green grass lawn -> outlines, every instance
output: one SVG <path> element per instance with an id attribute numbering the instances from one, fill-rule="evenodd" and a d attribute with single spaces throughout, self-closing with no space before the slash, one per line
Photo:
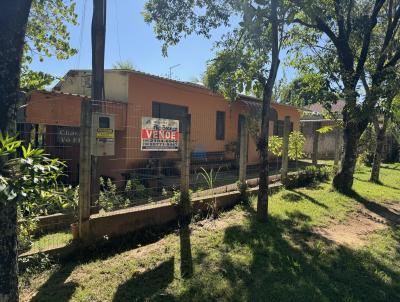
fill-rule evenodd
<path id="1" fill-rule="evenodd" d="M 65 230 L 67 231 L 61 231 L 53 233 L 43 235 L 33 241 L 30 249 L 29 252 L 39 252 L 53 248 L 61 247 L 66 245 L 70 243 L 72 239 L 72 234 L 70 230 Z"/>
<path id="2" fill-rule="evenodd" d="M 382 185 L 368 183 L 369 169 L 363 168 L 357 171 L 354 187 L 356 193 L 352 198 L 333 192 L 328 184 L 294 190 L 284 190 L 272 196 L 270 203 L 270 218 L 268 223 L 260 223 L 255 218 L 255 198 L 251 207 L 238 207 L 221 215 L 216 221 L 201 221 L 192 225 L 190 233 L 187 229 L 167 235 L 156 242 L 134 248 L 115 251 L 102 251 L 101 255 L 84 260 L 72 260 L 35 275 L 23 276 L 21 287 L 21 299 L 36 301 L 255 301 L 400 301 L 400 226 L 393 224 L 383 230 L 369 234 L 369 245 L 356 249 L 334 245 L 316 232 L 314 227 L 326 225 L 332 221 L 342 221 L 355 210 L 360 203 L 367 207 L 383 209 L 386 202 L 400 203 L 400 166 L 390 165 L 382 169 Z M 190 278 L 190 264 L 194 272 Z"/>

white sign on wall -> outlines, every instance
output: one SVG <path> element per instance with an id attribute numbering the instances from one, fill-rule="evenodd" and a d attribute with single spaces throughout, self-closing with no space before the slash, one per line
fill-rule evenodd
<path id="1" fill-rule="evenodd" d="M 141 140 L 141 151 L 178 151 L 179 145 L 179 120 L 165 119 L 146 117 L 142 117 Z"/>

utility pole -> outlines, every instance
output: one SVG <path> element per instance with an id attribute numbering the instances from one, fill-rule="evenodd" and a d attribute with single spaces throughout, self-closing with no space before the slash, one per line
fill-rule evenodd
<path id="1" fill-rule="evenodd" d="M 106 0 L 93 0 L 93 5 L 92 34 L 92 96 L 92 100 L 97 101 L 104 101 L 104 68 L 105 46 L 106 20 Z"/>
<path id="2" fill-rule="evenodd" d="M 105 47 L 106 21 L 106 7 L 107 5 L 106 0 L 93 0 L 93 5 L 92 34 L 92 91 L 91 95 L 96 109 L 101 111 L 103 107 L 102 101 L 105 99 L 104 80 L 104 69 Z M 91 183 L 92 187 L 91 198 L 91 205 L 94 205 L 98 197 L 100 188 L 99 188 L 98 165 L 98 157 L 93 155 L 91 157 L 91 165 L 92 169 L 91 172 L 92 178 Z"/>
<path id="3" fill-rule="evenodd" d="M 106 0 L 93 0 L 92 37 L 92 84 L 91 101 L 82 100 L 81 112 L 80 157 L 80 178 L 79 183 L 80 187 L 79 194 L 79 236 L 81 240 L 88 241 L 90 234 L 90 228 L 89 224 L 91 201 L 96 198 L 99 186 L 98 187 L 97 173 L 96 169 L 97 161 L 96 157 L 91 156 L 92 132 L 92 114 L 94 101 L 100 101 L 104 100 L 104 63 L 105 41 L 106 5 Z"/>

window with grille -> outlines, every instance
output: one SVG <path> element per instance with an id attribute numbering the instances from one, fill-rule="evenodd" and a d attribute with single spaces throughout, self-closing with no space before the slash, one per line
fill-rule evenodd
<path id="1" fill-rule="evenodd" d="M 170 104 L 165 103 L 153 102 L 152 105 L 152 117 L 157 118 L 170 119 L 179 120 L 179 125 L 180 133 L 183 128 L 183 123 L 186 123 L 187 119 L 188 111 L 188 107 Z"/>

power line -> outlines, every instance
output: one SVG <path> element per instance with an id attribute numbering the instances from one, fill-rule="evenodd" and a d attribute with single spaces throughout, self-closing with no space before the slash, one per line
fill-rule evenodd
<path id="1" fill-rule="evenodd" d="M 80 31 L 79 44 L 77 58 L 75 65 L 75 69 L 77 69 L 80 67 L 80 63 L 82 48 L 83 37 L 84 31 L 86 11 L 86 8 L 87 0 L 84 0 L 83 5 L 83 10 L 81 18 L 81 26 Z"/>

